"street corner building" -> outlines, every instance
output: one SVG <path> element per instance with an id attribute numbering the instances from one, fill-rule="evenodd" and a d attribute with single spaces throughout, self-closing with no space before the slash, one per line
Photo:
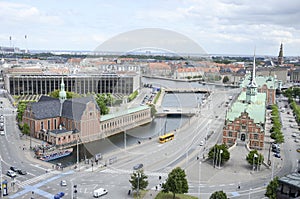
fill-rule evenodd
<path id="1" fill-rule="evenodd" d="M 230 147 L 236 144 L 243 145 L 247 145 L 251 149 L 256 149 L 261 150 L 264 146 L 265 131 L 266 111 L 266 106 L 271 105 L 275 103 L 276 90 L 280 83 L 273 77 L 267 77 L 263 76 L 257 77 L 255 75 L 255 58 L 254 56 L 252 72 L 250 76 L 246 76 L 243 82 L 241 82 L 242 91 L 236 100 L 228 110 L 226 114 L 225 123 L 223 129 L 223 137 L 222 142 Z"/>

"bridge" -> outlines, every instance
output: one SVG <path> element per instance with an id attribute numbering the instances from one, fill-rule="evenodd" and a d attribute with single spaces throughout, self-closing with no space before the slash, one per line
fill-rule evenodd
<path id="1" fill-rule="evenodd" d="M 165 93 L 208 93 L 209 95 L 210 91 L 209 90 L 201 88 L 168 88 L 163 90 L 165 90 Z"/>
<path id="2" fill-rule="evenodd" d="M 167 107 L 165 108 L 158 108 L 156 114 L 157 117 L 162 117 L 170 115 L 182 115 L 186 116 L 191 117 L 195 115 L 198 109 L 197 108 L 181 107 L 178 108 L 174 107 Z"/>

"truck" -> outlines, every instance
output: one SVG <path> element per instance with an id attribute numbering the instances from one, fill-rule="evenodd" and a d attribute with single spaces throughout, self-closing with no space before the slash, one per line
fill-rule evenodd
<path id="1" fill-rule="evenodd" d="M 107 194 L 109 192 L 107 190 L 103 188 L 99 188 L 99 189 L 94 190 L 93 195 L 96 199 L 97 198 Z"/>

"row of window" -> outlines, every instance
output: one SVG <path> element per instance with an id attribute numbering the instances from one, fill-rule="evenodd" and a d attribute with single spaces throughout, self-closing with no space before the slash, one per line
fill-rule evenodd
<path id="1" fill-rule="evenodd" d="M 101 125 L 101 129 L 104 130 L 117 127 L 121 127 L 124 123 L 125 124 L 136 122 L 141 120 L 149 116 L 149 112 L 147 111 L 142 111 L 144 112 L 135 113 L 132 115 L 124 116 L 126 117 L 122 116 L 120 118 L 116 118 L 112 121 L 109 121 L 105 122 Z"/>

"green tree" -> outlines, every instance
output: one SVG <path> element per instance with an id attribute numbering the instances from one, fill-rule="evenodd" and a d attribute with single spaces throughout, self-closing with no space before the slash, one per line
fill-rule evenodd
<path id="1" fill-rule="evenodd" d="M 25 124 L 22 126 L 22 133 L 26 135 L 29 135 L 30 132 L 30 128 L 28 124 L 27 123 L 23 123 Z"/>
<path id="2" fill-rule="evenodd" d="M 258 166 L 258 165 L 260 166 L 263 162 L 264 158 L 262 154 L 259 154 L 257 150 L 251 150 L 246 157 L 246 159 L 250 165 L 254 165 Z"/>
<path id="3" fill-rule="evenodd" d="M 98 94 L 95 96 L 95 100 L 98 105 L 99 106 L 101 115 L 104 115 L 109 113 L 109 110 L 108 105 L 111 101 L 110 102 L 111 98 L 112 97 L 109 97 L 105 94 Z"/>
<path id="4" fill-rule="evenodd" d="M 229 77 L 228 76 L 224 76 L 223 81 L 224 84 L 228 82 L 229 81 Z"/>
<path id="5" fill-rule="evenodd" d="M 163 190 L 163 192 L 167 193 L 168 192 L 172 192 L 173 194 L 173 199 L 175 199 L 175 194 L 183 194 L 188 192 L 188 183 L 186 177 L 185 171 L 183 170 L 179 167 L 178 167 L 174 169 L 168 174 L 168 177 L 166 181 L 162 186 Z"/>
<path id="6" fill-rule="evenodd" d="M 221 158 L 221 164 L 225 163 L 226 162 L 230 159 L 230 152 L 228 150 L 227 146 L 225 144 L 219 145 L 216 144 L 215 146 L 210 149 L 208 156 L 209 159 L 213 160 L 215 166 L 220 160 L 220 156 Z"/>
<path id="7" fill-rule="evenodd" d="M 144 173 L 142 169 L 138 170 L 131 175 L 131 179 L 128 181 L 132 184 L 131 185 L 132 190 L 142 190 L 146 189 L 148 185 L 148 181 L 147 178 L 148 178 Z"/>
<path id="8" fill-rule="evenodd" d="M 17 118 L 19 122 L 23 122 L 22 121 L 23 114 L 27 107 L 27 103 L 28 105 L 29 101 L 20 101 L 18 104 L 17 113 L 18 111 Z"/>
<path id="9" fill-rule="evenodd" d="M 270 182 L 267 187 L 265 195 L 267 197 L 270 199 L 276 199 L 276 192 L 278 188 L 279 184 L 278 181 L 278 177 L 276 177 L 271 181 Z"/>
<path id="10" fill-rule="evenodd" d="M 76 98 L 80 97 L 80 95 L 76 93 L 72 92 L 66 91 L 66 95 L 67 99 Z M 59 98 L 59 94 L 60 90 L 54 90 L 53 92 L 49 93 L 49 96 L 55 98 Z"/>
<path id="11" fill-rule="evenodd" d="M 226 193 L 225 193 L 221 190 L 222 191 L 217 191 L 213 193 L 210 197 L 210 199 L 227 199 L 227 197 Z"/>

